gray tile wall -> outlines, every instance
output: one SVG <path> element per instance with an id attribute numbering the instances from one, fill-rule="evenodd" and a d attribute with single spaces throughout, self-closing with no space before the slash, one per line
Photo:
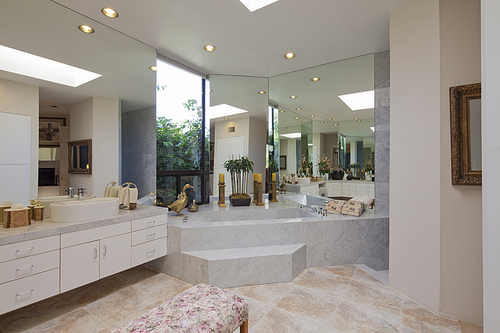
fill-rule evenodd
<path id="1" fill-rule="evenodd" d="M 374 72 L 375 102 L 375 195 L 375 209 L 377 213 L 385 214 L 389 214 L 389 186 L 390 164 L 390 107 L 390 54 L 388 50 L 383 52 L 375 53 L 374 62 L 375 74 Z"/>
<path id="2" fill-rule="evenodd" d="M 156 108 L 153 106 L 146 108 L 127 112 L 122 114 L 121 153 L 121 183 L 130 182 L 136 184 L 139 190 L 139 198 L 149 194 L 151 192 L 156 190 Z"/>

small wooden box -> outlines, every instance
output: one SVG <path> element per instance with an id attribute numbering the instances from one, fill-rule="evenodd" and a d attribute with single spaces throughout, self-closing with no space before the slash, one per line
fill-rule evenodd
<path id="1" fill-rule="evenodd" d="M 33 212 L 32 219 L 35 221 L 43 221 L 44 217 L 44 206 L 35 206 L 37 207 L 33 207 L 32 212 Z"/>
<path id="2" fill-rule="evenodd" d="M 17 210 L 8 209 L 4 210 L 4 227 L 7 228 L 11 228 L 31 225 L 31 222 L 29 218 L 29 208 L 26 208 L 22 209 L 15 209 Z"/>
<path id="3" fill-rule="evenodd" d="M 11 207 L 11 205 L 0 205 L 0 223 L 4 221 L 4 212 L 6 209 L 10 209 Z"/>

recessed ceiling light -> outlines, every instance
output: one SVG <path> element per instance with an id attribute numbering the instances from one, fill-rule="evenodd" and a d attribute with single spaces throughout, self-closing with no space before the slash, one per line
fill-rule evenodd
<path id="1" fill-rule="evenodd" d="M 284 128 L 286 126 L 283 125 L 280 127 Z"/>
<path id="2" fill-rule="evenodd" d="M 292 99 L 298 98 L 294 95 L 290 96 L 291 100 Z"/>
<path id="3" fill-rule="evenodd" d="M 326 120 L 330 121 L 333 119 L 329 118 Z"/>
<path id="4" fill-rule="evenodd" d="M 299 119 L 299 117 L 295 117 L 295 119 Z"/>
<path id="5" fill-rule="evenodd" d="M 247 8 L 248 10 L 252 12 L 259 9 L 278 1 L 279 0 L 240 0 L 240 2 L 244 4 Z"/>
<path id="6" fill-rule="evenodd" d="M 0 45 L 0 70 L 34 78 L 55 83 L 73 87 L 77 87 L 83 84 L 98 78 L 100 74 L 92 72 L 35 55 Z"/>
<path id="7" fill-rule="evenodd" d="M 357 122 L 359 123 L 363 121 L 358 119 Z"/>
<path id="8" fill-rule="evenodd" d="M 338 126 L 337 122 L 336 124 L 335 122 L 334 126 Z"/>
<path id="9" fill-rule="evenodd" d="M 118 13 L 114 10 L 112 8 L 106 7 L 108 8 L 103 8 L 101 11 L 104 15 L 110 18 L 114 18 L 118 17 Z"/>
<path id="10" fill-rule="evenodd" d="M 282 113 L 286 112 L 283 110 L 278 111 L 281 113 Z"/>
<path id="11" fill-rule="evenodd" d="M 357 117 L 353 119 L 358 120 L 360 119 Z"/>
<path id="12" fill-rule="evenodd" d="M 228 117 L 224 117 L 225 120 L 228 120 L 230 118 Z"/>
<path id="13" fill-rule="evenodd" d="M 287 129 L 290 129 L 290 127 L 287 127 Z"/>
<path id="14" fill-rule="evenodd" d="M 157 71 L 157 67 L 156 66 L 152 66 L 148 68 L 152 71 L 156 71 L 155 72 Z"/>
<path id="15" fill-rule="evenodd" d="M 316 82 L 320 80 L 320 78 L 316 77 L 315 77 L 311 79 L 311 81 Z"/>
<path id="16" fill-rule="evenodd" d="M 215 51 L 216 47 L 215 49 L 215 46 L 208 44 L 210 45 L 206 45 L 204 48 L 207 52 L 211 52 Z"/>
<path id="17" fill-rule="evenodd" d="M 295 109 L 298 111 L 303 110 L 299 107 Z"/>
<path id="18" fill-rule="evenodd" d="M 87 33 L 89 34 L 94 33 L 94 29 L 91 27 L 87 25 L 81 25 L 78 27 L 82 32 Z"/>
<path id="19" fill-rule="evenodd" d="M 291 59 L 295 57 L 295 54 L 291 52 L 287 53 L 283 56 L 287 59 Z"/>
<path id="20" fill-rule="evenodd" d="M 297 122 L 297 124 L 301 124 L 303 122 Z"/>
<path id="21" fill-rule="evenodd" d="M 315 115 L 310 115 L 311 118 L 315 117 Z"/>
<path id="22" fill-rule="evenodd" d="M 265 91 L 260 91 L 257 93 L 261 94 L 265 94 Z"/>
<path id="23" fill-rule="evenodd" d="M 368 109 L 374 108 L 374 90 L 370 90 L 370 91 L 341 95 L 338 96 L 352 111 Z"/>
<path id="24" fill-rule="evenodd" d="M 325 122 L 323 121 L 319 122 L 322 124 Z"/>

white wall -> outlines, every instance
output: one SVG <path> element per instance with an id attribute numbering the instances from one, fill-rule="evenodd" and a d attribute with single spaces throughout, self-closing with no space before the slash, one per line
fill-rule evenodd
<path id="1" fill-rule="evenodd" d="M 468 322 L 482 324 L 483 313 L 482 308 L 482 227 L 481 218 L 482 203 L 481 186 L 451 186 L 450 110 L 449 87 L 481 82 L 481 29 L 480 0 L 440 0 L 440 56 L 441 112 L 440 127 L 441 137 L 440 141 L 441 161 L 440 165 L 441 223 L 441 252 L 440 313 Z"/>
<path id="2" fill-rule="evenodd" d="M 30 177 L 29 182 L 29 198 L 36 198 L 38 195 L 38 150 L 39 140 L 38 136 L 39 110 L 39 88 L 2 79 L 0 79 L 0 112 L 29 116 L 31 125 L 30 132 L 32 133 L 29 144 L 29 173 Z M 1 145 L 7 145 L 9 142 L 2 142 Z"/>
<path id="3" fill-rule="evenodd" d="M 440 85 L 439 0 L 410 0 L 394 11 L 390 19 L 391 81 L 390 163 L 391 167 L 390 182 L 390 285 L 433 311 L 439 312 L 440 278 L 440 134 Z M 426 136 L 420 135 L 425 130 Z"/>
<path id="4" fill-rule="evenodd" d="M 500 228 L 498 206 L 500 199 L 500 174 L 497 169 L 500 164 L 500 133 L 497 128 L 500 123 L 500 114 L 498 110 L 498 93 L 500 89 L 500 45 L 499 41 L 500 35 L 500 2 L 496 0 L 482 0 L 481 4 L 482 22 L 482 129 L 483 155 L 483 184 L 482 188 L 483 200 L 483 241 L 484 323 L 484 332 L 489 333 L 497 332 L 500 325 L 500 243 Z"/>
<path id="5" fill-rule="evenodd" d="M 249 117 L 249 131 L 248 150 L 249 158 L 255 163 L 254 173 L 258 173 L 263 175 L 263 182 L 265 177 L 266 171 L 266 155 L 267 129 L 268 124 L 266 120 L 262 120 L 255 118 Z M 253 175 L 250 175 L 250 180 L 249 191 L 253 192 Z"/>
<path id="6" fill-rule="evenodd" d="M 410 0 L 391 14 L 391 143 L 390 214 L 390 284 L 397 289 L 435 312 L 477 324 L 481 324 L 482 313 L 481 252 L 481 191 L 480 187 L 451 186 L 451 173 L 449 86 L 480 82 L 479 29 L 479 2 L 466 0 Z M 419 135 L 425 130 L 426 136 Z"/>
<path id="7" fill-rule="evenodd" d="M 98 198 L 103 196 L 105 185 L 112 181 L 119 181 L 119 102 L 118 98 L 94 97 L 70 106 L 70 114 L 72 121 L 72 127 L 70 133 L 70 141 L 92 139 L 92 175 L 84 175 L 74 174 L 70 175 L 70 183 L 72 187 L 78 187 L 83 184 L 89 195 L 95 194 Z"/>

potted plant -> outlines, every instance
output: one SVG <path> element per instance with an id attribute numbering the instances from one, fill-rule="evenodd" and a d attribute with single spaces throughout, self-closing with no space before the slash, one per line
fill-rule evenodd
<path id="1" fill-rule="evenodd" d="M 251 199 L 247 192 L 248 178 L 249 172 L 253 172 L 254 166 L 254 162 L 250 161 L 247 157 L 241 157 L 243 158 L 227 160 L 223 165 L 226 171 L 230 173 L 231 179 L 231 185 L 232 193 L 229 197 L 232 205 L 235 206 L 247 206 L 251 204 Z"/>
<path id="2" fill-rule="evenodd" d="M 370 178 L 371 181 L 373 170 L 374 172 L 373 164 L 371 162 L 367 162 L 364 167 L 367 174 L 367 175 L 366 179 Z"/>
<path id="3" fill-rule="evenodd" d="M 353 163 L 348 166 L 349 169 L 350 167 L 352 174 L 353 178 L 359 178 L 358 173 L 359 170 L 358 169 L 360 168 L 360 164 L 356 163 Z"/>
<path id="4" fill-rule="evenodd" d="M 326 177 L 325 181 L 326 180 L 328 180 L 328 176 L 331 170 L 331 166 L 330 161 L 327 156 L 326 154 L 323 154 L 318 163 L 318 168 L 319 172 L 323 179 L 324 178 Z"/>

